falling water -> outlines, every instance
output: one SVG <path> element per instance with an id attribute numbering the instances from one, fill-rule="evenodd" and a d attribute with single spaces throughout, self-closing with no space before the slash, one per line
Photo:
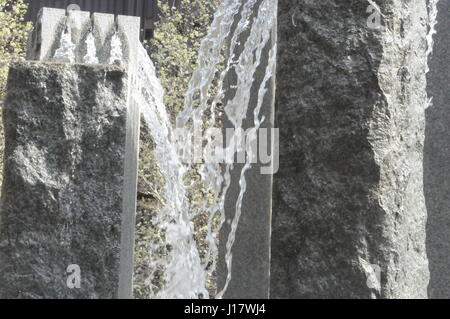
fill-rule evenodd
<path id="1" fill-rule="evenodd" d="M 164 267 L 164 287 L 153 296 L 157 298 L 209 298 L 206 286 L 207 278 L 213 273 L 218 250 L 216 240 L 219 230 L 213 230 L 212 224 L 215 217 L 220 216 L 220 228 L 225 222 L 225 199 L 231 180 L 232 160 L 235 150 L 240 148 L 245 137 L 237 134 L 231 140 L 231 144 L 222 149 L 222 154 L 226 154 L 226 164 L 207 162 L 200 164 L 198 168 L 204 186 L 214 195 L 214 199 L 201 207 L 208 215 L 208 251 L 203 264 L 194 237 L 193 219 L 196 214 L 189 203 L 184 181 L 186 174 L 192 167 L 180 158 L 174 129 L 171 125 L 163 100 L 164 93 L 152 62 L 141 44 L 137 50 L 137 61 L 131 71 L 133 80 L 131 96 L 132 102 L 138 104 L 155 143 L 155 156 L 158 167 L 165 179 L 164 194 L 164 207 L 152 221 L 165 236 L 164 247 L 170 247 L 167 256 L 151 260 L 150 268 Z M 271 32 L 276 25 L 277 0 L 223 0 L 215 14 L 208 33 L 202 41 L 199 51 L 198 68 L 194 71 L 186 93 L 184 109 L 176 119 L 176 130 L 183 130 L 181 145 L 196 142 L 195 130 L 204 131 L 204 115 L 210 110 L 210 127 L 216 125 L 215 108 L 217 104 L 224 103 L 225 114 L 236 130 L 241 129 L 250 108 L 253 108 L 254 133 L 265 119 L 259 115 L 269 80 L 273 75 L 275 67 L 276 45 L 270 47 L 269 58 L 265 71 L 265 75 L 259 86 L 255 86 L 255 73 L 262 64 L 262 55 L 270 40 Z M 228 271 L 225 287 L 215 296 L 220 299 L 226 290 L 232 275 L 232 249 L 239 220 L 242 213 L 242 202 L 246 189 L 246 173 L 250 168 L 253 155 L 249 148 L 247 160 L 240 174 L 240 191 L 226 246 L 225 259 Z M 63 34 L 60 47 L 53 58 L 64 58 L 66 62 L 74 62 L 74 51 L 69 30 Z M 109 64 L 124 59 L 121 38 L 117 32 L 112 37 Z M 93 35 L 89 34 L 86 40 L 87 53 L 83 60 L 88 63 L 98 63 Z M 251 90 L 257 90 L 258 96 L 254 109 L 250 104 Z M 226 87 L 225 80 L 229 74 L 235 74 L 236 82 Z M 150 244 L 151 255 L 156 257 L 161 245 Z M 200 145 L 210 143 L 209 139 L 203 139 Z M 152 280 L 151 274 L 148 283 Z"/>
<path id="2" fill-rule="evenodd" d="M 242 127 L 242 122 L 248 111 L 250 91 L 254 82 L 256 70 L 261 62 L 261 57 L 263 50 L 269 41 L 272 33 L 267 30 L 272 30 L 276 24 L 277 4 L 270 0 L 266 0 L 260 6 L 257 19 L 253 23 L 251 30 L 250 36 L 245 44 L 245 48 L 238 61 L 239 70 L 237 70 L 238 79 L 237 90 L 235 97 L 225 108 L 226 114 L 236 128 Z M 236 204 L 236 211 L 231 225 L 231 229 L 226 246 L 227 250 L 225 258 L 228 270 L 226 282 L 222 291 L 218 293 L 217 297 L 222 297 L 228 286 L 231 279 L 232 261 L 232 249 L 235 239 L 238 224 L 242 211 L 242 202 L 246 189 L 246 184 L 245 173 L 252 167 L 251 160 L 253 158 L 252 149 L 249 147 L 247 161 L 242 169 L 239 184 L 241 189 Z M 256 132 L 265 119 L 259 117 L 259 115 L 265 95 L 267 91 L 266 86 L 268 82 L 273 75 L 275 69 L 276 59 L 276 44 L 270 49 L 269 56 L 269 60 L 265 72 L 264 78 L 258 90 L 258 98 L 256 107 L 253 111 L 254 119 L 254 126 L 249 136 L 256 140 Z M 239 111 L 239 106 L 244 107 Z M 227 167 L 227 175 L 230 171 Z M 245 137 L 239 136 L 241 139 Z"/>
<path id="3" fill-rule="evenodd" d="M 437 17 L 438 11 L 437 5 L 440 0 L 428 0 L 428 17 L 429 31 L 427 35 L 427 41 L 426 64 L 426 73 L 430 72 L 429 65 L 429 60 L 433 52 L 434 42 L 433 37 L 436 32 Z M 432 104 L 433 97 L 427 97 L 425 105 L 425 109 L 429 108 Z"/>
<path id="4" fill-rule="evenodd" d="M 225 221 L 224 205 L 227 191 L 230 185 L 230 171 L 234 167 L 229 157 L 223 174 L 222 164 L 206 162 L 200 165 L 199 170 L 204 185 L 215 194 L 216 198 L 203 208 L 208 212 L 208 238 L 209 250 L 205 261 L 202 265 L 194 238 L 193 219 L 195 213 L 191 211 L 186 195 L 183 179 L 190 166 L 179 159 L 169 120 L 163 102 L 163 91 L 156 77 L 154 68 L 144 49 L 141 47 L 139 58 L 140 69 L 138 82 L 142 84 L 135 96 L 141 106 L 145 105 L 142 112 L 155 140 L 157 163 L 166 180 L 164 197 L 168 199 L 164 209 L 153 222 L 166 232 L 165 244 L 172 247 L 167 258 L 158 262 L 164 263 L 166 284 L 156 297 L 165 298 L 189 298 L 208 297 L 208 292 L 205 288 L 207 277 L 214 271 L 214 267 L 207 267 L 208 261 L 217 254 L 216 234 L 212 230 L 212 220 L 219 214 L 221 226 Z M 257 1 L 224 0 L 219 7 L 206 37 L 202 41 L 199 52 L 199 65 L 193 74 L 186 93 L 184 110 L 176 119 L 176 129 L 183 129 L 183 145 L 196 140 L 195 130 L 204 126 L 204 115 L 207 110 L 213 110 L 217 103 L 224 100 L 225 90 L 224 80 L 230 72 L 234 71 L 237 79 L 234 97 L 225 103 L 224 109 L 228 119 L 236 129 L 241 128 L 249 110 L 251 91 L 254 87 L 255 73 L 261 63 L 261 56 L 270 39 L 271 33 L 276 23 L 276 1 L 264 0 L 256 9 Z M 239 184 L 241 189 L 236 205 L 236 209 L 227 243 L 226 261 L 228 272 L 225 287 L 215 296 L 221 299 L 231 279 L 232 251 L 237 227 L 242 210 L 242 202 L 246 188 L 245 174 L 251 167 L 252 154 L 248 154 L 247 161 L 242 170 Z M 270 49 L 265 76 L 258 89 L 257 105 L 254 109 L 254 132 L 259 128 L 264 119 L 259 117 L 268 81 L 272 77 L 275 66 L 276 46 Z M 230 150 L 241 144 L 244 137 L 239 135 L 232 139 L 233 143 L 223 150 L 223 154 L 234 155 Z M 249 30 L 242 52 L 237 54 L 236 49 L 244 32 Z M 218 79 L 216 92 L 212 90 L 214 79 Z M 214 126 L 216 118 L 212 114 L 210 126 Z M 239 14 L 239 22 L 232 27 Z M 219 65 L 226 66 L 219 73 Z M 204 139 L 201 144 L 211 142 Z"/>
<path id="5" fill-rule="evenodd" d="M 427 49 L 426 58 L 428 59 L 431 55 L 433 51 L 434 43 L 433 37 L 436 33 L 437 16 L 438 12 L 437 3 L 438 5 L 439 0 L 429 0 L 428 5 L 428 16 L 429 31 L 427 35 Z M 427 66 L 427 71 L 428 73 L 429 69 Z"/>
<path id="6" fill-rule="evenodd" d="M 67 26 L 66 26 L 64 31 L 61 36 L 59 48 L 56 51 L 54 55 L 54 61 L 70 63 L 74 63 L 75 61 L 75 45 L 72 41 L 71 28 Z"/>
<path id="7" fill-rule="evenodd" d="M 99 62 L 97 55 L 95 43 L 95 39 L 91 31 L 86 38 L 86 48 L 87 52 L 83 59 L 85 63 L 90 64 L 98 64 Z"/>
<path id="8" fill-rule="evenodd" d="M 109 62 L 111 64 L 122 61 L 123 57 L 122 46 L 122 41 L 118 33 L 119 32 L 115 32 L 111 39 L 111 50 Z"/>
<path id="9" fill-rule="evenodd" d="M 237 130 L 241 128 L 249 110 L 251 90 L 254 89 L 255 72 L 261 63 L 261 56 L 271 37 L 271 32 L 276 24 L 277 1 L 265 0 L 256 8 L 258 1 L 254 0 L 245 1 L 231 0 L 224 0 L 218 8 L 207 36 L 203 39 L 199 52 L 199 66 L 194 72 L 186 93 L 184 110 L 177 118 L 177 128 L 189 129 L 185 131 L 185 141 L 195 140 L 195 132 L 198 127 L 203 127 L 203 114 L 210 109 L 214 110 L 216 102 L 224 100 L 224 80 L 229 73 L 234 71 L 237 79 L 234 97 L 226 102 L 224 109 L 228 119 Z M 211 233 L 213 217 L 220 213 L 221 225 L 225 222 L 224 206 L 226 193 L 230 184 L 230 170 L 234 167 L 229 157 L 223 174 L 223 167 L 218 163 L 204 163 L 199 169 L 204 184 L 217 195 L 217 199 L 205 207 L 209 214 L 208 230 L 210 234 L 208 238 L 209 250 L 206 260 L 218 252 L 214 237 L 218 234 Z M 248 154 L 247 162 L 242 169 L 239 184 L 241 189 L 236 205 L 236 209 L 227 243 L 226 262 L 228 270 L 228 274 L 225 286 L 216 297 L 222 297 L 231 279 L 232 249 L 239 220 L 242 210 L 242 202 L 246 188 L 245 174 L 251 167 L 250 160 L 253 154 Z M 258 129 L 265 118 L 259 118 L 259 114 L 266 91 L 266 84 L 272 76 L 275 66 L 276 47 L 272 47 L 270 51 L 268 64 L 266 68 L 265 76 L 258 90 L 258 100 L 254 112 L 254 132 Z M 214 267 L 206 270 L 206 262 L 196 272 L 203 283 L 209 274 L 213 271 Z M 235 154 L 229 149 L 235 149 L 236 145 L 241 145 L 244 136 L 236 135 L 234 141 L 223 153 L 228 154 Z M 250 30 L 249 34 L 245 41 L 242 52 L 237 54 L 236 49 L 244 31 Z M 210 93 L 221 63 L 226 66 L 218 75 L 217 91 L 213 97 Z M 182 272 L 182 269 L 172 268 L 168 265 L 166 272 Z M 178 286 L 171 286 L 169 291 L 178 291 Z M 239 20 L 233 30 L 233 24 L 239 13 Z M 185 255 L 192 253 L 185 250 L 178 252 Z M 177 297 L 169 293 L 164 297 Z M 228 60 L 223 61 L 223 51 Z M 194 290 L 188 289 L 191 293 L 200 287 L 196 286 Z M 213 116 L 211 127 L 216 123 Z M 252 16 L 257 8 L 257 16 Z M 203 143 L 209 143 L 206 139 Z"/>
<path id="10" fill-rule="evenodd" d="M 163 102 L 163 90 L 159 81 L 156 76 L 155 69 L 145 49 L 141 45 L 138 54 L 138 62 L 139 68 L 137 74 L 139 84 L 133 92 L 133 97 L 141 107 L 143 117 L 151 132 L 156 146 L 154 151 L 158 166 L 166 181 L 163 197 L 167 199 L 164 207 L 153 222 L 159 229 L 164 230 L 166 237 L 165 245 L 169 245 L 172 249 L 168 258 L 153 261 L 153 268 L 157 264 L 164 264 L 166 287 L 155 296 L 161 298 L 197 298 L 201 295 L 208 296 L 206 289 L 206 277 L 200 262 L 200 258 L 194 238 L 194 232 L 184 185 L 183 178 L 187 168 L 180 161 L 177 154 L 176 146 L 171 137 L 169 117 Z M 159 246 L 148 247 L 153 250 L 157 250 Z"/>

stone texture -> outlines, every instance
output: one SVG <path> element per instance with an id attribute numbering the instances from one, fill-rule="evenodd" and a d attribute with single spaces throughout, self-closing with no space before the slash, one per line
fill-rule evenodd
<path id="1" fill-rule="evenodd" d="M 124 88 L 124 92 L 126 99 L 124 103 L 128 111 L 126 146 L 123 154 L 127 160 L 124 167 L 125 171 L 123 183 L 124 190 L 123 199 L 123 208 L 122 229 L 126 230 L 121 233 L 121 256 L 119 274 L 119 288 L 118 298 L 128 298 L 132 296 L 133 256 L 135 215 L 136 203 L 137 165 L 139 133 L 139 107 L 132 97 L 131 88 L 136 85 L 137 57 L 137 49 L 141 45 L 139 41 L 140 27 L 140 18 L 136 17 L 96 13 L 91 14 L 83 11 L 67 11 L 60 9 L 42 8 L 37 22 L 29 38 L 27 60 L 48 61 L 55 61 L 55 52 L 61 45 L 61 37 L 65 30 L 70 30 L 71 40 L 74 45 L 74 61 L 80 63 L 86 62 L 85 57 L 87 53 L 87 39 L 89 34 L 93 34 L 97 56 L 99 64 L 111 64 L 112 40 L 114 35 L 118 35 L 120 39 L 121 54 L 122 58 L 119 63 L 127 70 L 127 83 Z"/>
<path id="2" fill-rule="evenodd" d="M 433 99 L 433 105 L 426 110 L 426 126 L 424 158 L 424 188 L 428 214 L 427 231 L 427 249 L 430 271 L 430 281 L 428 290 L 430 298 L 450 298 L 450 160 L 450 115 L 450 57 L 449 53 L 450 43 L 450 2 L 442 0 L 438 2 L 438 22 L 436 28 L 437 33 L 434 37 L 434 51 L 429 62 L 430 70 L 428 77 L 428 93 Z"/>
<path id="3" fill-rule="evenodd" d="M 425 232 L 426 212 L 423 193 L 422 165 L 424 132 L 424 109 L 426 97 L 425 61 L 427 22 L 426 0 L 390 0 L 376 1 L 382 13 L 383 27 L 376 29 L 368 28 L 367 21 L 370 14 L 366 12 L 369 2 L 357 0 L 341 1 L 279 0 L 279 48 L 275 125 L 280 128 L 280 170 L 274 177 L 271 289 L 271 298 L 426 298 L 429 275 L 425 247 Z M 376 278 L 379 266 L 381 282 Z"/>
<path id="4" fill-rule="evenodd" d="M 127 219 L 134 218 L 136 191 L 136 154 L 130 154 L 136 143 L 132 139 L 138 128 L 132 122 L 133 118 L 130 114 L 139 113 L 127 108 L 127 76 L 122 68 L 115 66 L 95 66 L 32 62 L 16 62 L 11 66 L 8 83 L 8 94 L 4 108 L 5 140 L 5 165 L 0 218 L 0 298 L 110 298 L 131 296 L 131 287 L 119 287 L 119 276 L 131 276 L 122 272 L 123 237 L 133 235 L 133 229 L 123 229 Z M 68 275 L 66 268 L 72 264 L 80 265 L 81 272 L 81 289 L 68 289 L 66 282 Z"/>

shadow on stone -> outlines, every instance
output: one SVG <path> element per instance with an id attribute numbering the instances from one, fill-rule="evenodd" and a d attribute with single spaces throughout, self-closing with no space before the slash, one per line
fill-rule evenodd
<path id="1" fill-rule="evenodd" d="M 427 250 L 430 272 L 430 282 L 428 288 L 429 298 L 450 298 L 450 198 L 449 194 L 450 186 L 450 148 L 449 144 L 450 136 L 449 130 L 450 126 L 449 106 L 450 102 L 449 96 L 450 88 L 450 57 L 448 50 L 450 43 L 450 36 L 448 32 L 450 28 L 450 1 L 441 1 L 438 5 L 438 23 L 436 27 L 437 33 L 434 38 L 435 44 L 434 51 L 430 61 L 430 72 L 428 76 L 428 94 L 433 97 L 433 105 L 426 110 L 426 127 L 424 153 L 424 190 L 428 215 L 427 228 Z"/>

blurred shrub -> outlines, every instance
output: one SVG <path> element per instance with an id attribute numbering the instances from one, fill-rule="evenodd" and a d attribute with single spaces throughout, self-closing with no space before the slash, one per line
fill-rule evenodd
<path id="1" fill-rule="evenodd" d="M 28 32 L 31 28 L 31 23 L 24 22 L 24 16 L 28 6 L 21 0 L 0 0 L 0 107 L 2 107 L 4 97 L 6 89 L 6 85 L 8 73 L 9 63 L 12 58 L 21 57 L 25 55 Z M 2 182 L 4 140 L 2 113 L 0 111 L 0 187 Z"/>
<path id="2" fill-rule="evenodd" d="M 201 41 L 206 34 L 213 18 L 214 13 L 221 0 L 180 0 L 180 7 L 173 7 L 174 0 L 159 0 L 160 13 L 160 21 L 156 23 L 154 38 L 149 41 L 148 45 L 151 57 L 154 62 L 159 77 L 165 90 L 165 104 L 173 119 L 182 110 L 184 102 L 184 95 L 187 90 L 190 79 L 193 72 L 197 66 L 198 58 L 198 53 Z"/>

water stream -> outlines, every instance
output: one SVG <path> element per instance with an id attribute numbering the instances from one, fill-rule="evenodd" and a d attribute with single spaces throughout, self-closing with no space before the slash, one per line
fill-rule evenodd
<path id="1" fill-rule="evenodd" d="M 176 118 L 176 127 L 172 127 L 163 101 L 164 91 L 156 75 L 155 68 L 144 47 L 140 45 L 137 49 L 137 62 L 132 71 L 134 80 L 131 93 L 132 103 L 137 103 L 155 142 L 155 156 L 159 170 L 165 179 L 164 194 L 164 207 L 152 222 L 166 236 L 163 246 L 170 247 L 167 256 L 151 260 L 150 268 L 164 267 L 164 287 L 155 293 L 154 298 L 210 298 L 206 285 L 208 277 L 214 273 L 218 251 L 217 242 L 218 231 L 225 221 L 225 200 L 230 183 L 235 151 L 241 150 L 245 136 L 235 133 L 230 144 L 222 148 L 220 154 L 226 154 L 225 163 L 206 161 L 197 162 L 197 169 L 201 176 L 203 185 L 214 196 L 201 207 L 208 215 L 208 252 L 202 262 L 194 236 L 193 220 L 197 212 L 188 201 L 185 178 L 193 163 L 184 161 L 180 156 L 179 145 L 190 145 L 195 142 L 205 145 L 212 143 L 210 139 L 198 136 L 196 132 L 204 133 L 208 128 L 216 125 L 216 106 L 222 103 L 227 119 L 237 131 L 242 128 L 248 114 L 253 114 L 254 133 L 265 120 L 259 114 L 267 89 L 267 85 L 275 70 L 276 44 L 269 47 L 271 32 L 276 25 L 277 0 L 223 0 L 215 14 L 208 33 L 201 43 L 197 67 L 192 76 L 185 97 L 184 109 Z M 246 189 L 246 173 L 251 167 L 252 150 L 248 150 L 248 156 L 240 174 L 240 192 L 235 207 L 235 212 L 227 242 L 225 259 L 228 271 L 225 287 L 217 293 L 216 298 L 222 298 L 232 277 L 232 252 L 237 228 L 242 211 L 242 203 Z M 68 31 L 63 34 L 60 47 L 56 52 L 55 59 L 73 62 L 73 45 Z M 119 34 L 113 34 L 111 41 L 110 64 L 123 59 L 123 48 Z M 87 63 L 98 63 L 94 38 L 91 34 L 86 37 L 87 53 L 83 60 Z M 265 77 L 255 86 L 256 70 L 265 66 Z M 152 256 L 157 256 L 162 244 L 150 244 L 149 249 Z M 261 61 L 264 50 L 269 50 L 269 61 Z M 257 103 L 251 103 L 251 92 L 258 92 Z M 213 228 L 213 220 L 220 218 L 219 229 Z M 205 114 L 209 114 L 209 126 L 205 127 Z M 231 73 L 234 80 L 231 84 L 226 81 Z M 150 274 L 149 285 L 153 278 Z"/>
<path id="2" fill-rule="evenodd" d="M 58 62 L 73 63 L 75 62 L 75 50 L 76 46 L 75 45 L 72 41 L 71 28 L 67 26 L 66 26 L 60 38 L 60 43 L 58 48 L 55 52 L 53 59 L 53 60 Z"/>
<path id="3" fill-rule="evenodd" d="M 427 36 L 427 42 L 426 63 L 425 61 L 426 67 L 426 73 L 429 73 L 430 69 L 429 68 L 429 60 L 431 57 L 433 52 L 434 44 L 433 36 L 436 34 L 436 26 L 437 22 L 438 9 L 437 5 L 440 0 L 428 0 L 428 20 L 429 30 Z M 433 101 L 432 97 L 427 96 L 425 106 L 425 110 L 432 106 Z"/>
<path id="4" fill-rule="evenodd" d="M 87 52 L 83 59 L 84 63 L 91 64 L 97 64 L 99 63 L 99 59 L 97 57 L 94 35 L 90 31 L 86 39 L 86 50 Z"/>
<path id="5" fill-rule="evenodd" d="M 193 219 L 196 213 L 190 210 L 183 179 L 192 164 L 184 162 L 179 158 L 175 139 L 163 101 L 163 90 L 156 76 L 154 67 L 145 50 L 140 48 L 138 62 L 139 67 L 138 74 L 140 86 L 134 95 L 142 109 L 142 113 L 155 139 L 157 164 L 166 180 L 164 197 L 168 199 L 163 210 L 154 221 L 166 234 L 165 243 L 172 248 L 166 259 L 153 261 L 153 268 L 157 263 L 165 265 L 165 287 L 154 297 L 165 298 L 209 298 L 206 286 L 207 278 L 213 273 L 218 249 L 216 244 L 217 230 L 213 232 L 212 222 L 215 216 L 219 215 L 221 226 L 225 221 L 224 205 L 227 191 L 230 185 L 230 172 L 233 167 L 232 161 L 229 157 L 224 169 L 222 163 L 202 162 L 198 168 L 204 185 L 217 196 L 202 208 L 208 212 L 208 239 L 209 248 L 206 258 L 202 264 L 194 238 Z M 184 110 L 176 119 L 176 130 L 182 130 L 183 140 L 181 144 L 189 144 L 199 139 L 195 132 L 204 132 L 204 115 L 208 110 L 210 115 L 210 126 L 214 126 L 216 121 L 214 107 L 225 100 L 225 79 L 230 72 L 235 72 L 234 96 L 225 102 L 224 109 L 228 120 L 237 129 L 242 128 L 243 122 L 249 112 L 251 90 L 255 90 L 255 72 L 260 67 L 262 54 L 269 42 L 272 30 L 276 24 L 276 2 L 272 0 L 263 0 L 257 8 L 258 1 L 224 0 L 216 12 L 210 29 L 200 46 L 198 68 L 194 71 L 186 93 Z M 225 286 L 215 297 L 221 299 L 231 279 L 232 251 L 237 227 L 242 211 L 242 202 L 246 189 L 245 173 L 250 169 L 252 154 L 248 154 L 247 161 L 242 170 L 239 184 L 240 192 L 236 205 L 236 209 L 227 243 L 226 262 L 228 269 L 228 274 Z M 258 116 L 267 90 L 266 86 L 273 74 L 275 66 L 276 45 L 270 51 L 264 79 L 259 83 L 257 104 L 253 110 L 255 132 L 264 120 Z M 222 154 L 234 155 L 234 150 L 242 146 L 242 135 L 236 135 Z M 211 143 L 209 139 L 201 139 L 201 145 Z M 244 43 L 240 43 L 244 32 L 248 32 Z M 241 52 L 236 51 L 237 46 L 244 44 Z M 211 259 L 214 266 L 206 267 Z M 211 90 L 216 79 L 216 90 Z M 219 65 L 224 65 L 223 71 L 219 71 Z M 161 247 L 154 246 L 154 252 Z"/>

